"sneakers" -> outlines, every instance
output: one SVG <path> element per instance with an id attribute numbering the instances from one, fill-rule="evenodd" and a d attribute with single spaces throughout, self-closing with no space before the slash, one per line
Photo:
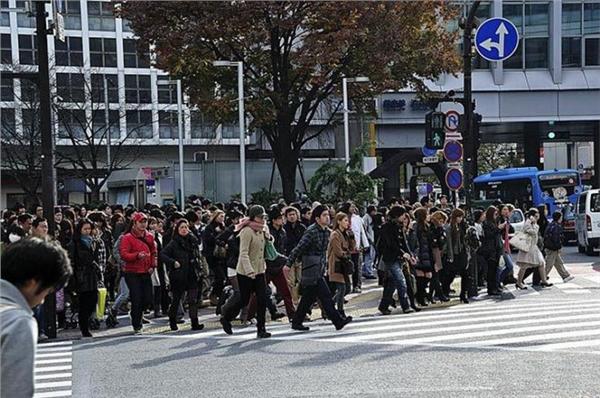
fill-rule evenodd
<path id="1" fill-rule="evenodd" d="M 574 276 L 570 275 L 569 276 L 563 279 L 563 283 L 567 283 L 573 280 L 574 278 Z"/>

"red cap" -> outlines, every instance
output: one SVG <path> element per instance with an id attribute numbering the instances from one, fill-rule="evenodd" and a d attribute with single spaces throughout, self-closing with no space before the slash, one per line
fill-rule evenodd
<path id="1" fill-rule="evenodd" d="M 142 220 L 147 220 L 148 218 L 146 214 L 141 212 L 136 212 L 131 216 L 132 221 L 137 222 L 144 221 Z"/>

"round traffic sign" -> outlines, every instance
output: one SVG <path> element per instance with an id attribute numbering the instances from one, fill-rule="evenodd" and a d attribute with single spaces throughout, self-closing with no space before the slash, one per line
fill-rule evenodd
<path id="1" fill-rule="evenodd" d="M 463 147 L 461 143 L 452 140 L 447 142 L 444 147 L 443 153 L 446 160 L 452 163 L 459 162 L 463 157 Z"/>
<path id="2" fill-rule="evenodd" d="M 426 157 L 431 157 L 437 155 L 438 150 L 437 149 L 433 149 L 426 146 L 423 146 L 422 149 L 422 154 Z"/>
<path id="3" fill-rule="evenodd" d="M 485 59 L 491 61 L 502 61 L 512 56 L 517 49 L 519 44 L 519 34 L 517 29 L 513 23 L 507 19 L 503 18 L 490 18 L 482 23 L 478 28 L 475 35 L 475 44 L 477 52 Z"/>
<path id="4" fill-rule="evenodd" d="M 460 169 L 452 168 L 447 171 L 445 178 L 446 183 L 449 189 L 456 191 L 462 188 L 463 184 L 463 174 Z"/>
<path id="5" fill-rule="evenodd" d="M 431 194 L 433 191 L 433 185 L 431 183 L 427 183 L 426 186 L 426 190 L 427 194 Z"/>
<path id="6" fill-rule="evenodd" d="M 459 126 L 459 114 L 456 110 L 451 110 L 447 112 L 446 111 L 445 127 L 447 131 L 451 132 L 455 132 L 458 130 Z"/>

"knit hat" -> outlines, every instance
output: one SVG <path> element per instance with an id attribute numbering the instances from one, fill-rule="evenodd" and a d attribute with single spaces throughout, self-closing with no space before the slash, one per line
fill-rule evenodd
<path id="1" fill-rule="evenodd" d="M 252 220 L 257 217 L 261 216 L 262 217 L 266 216 L 265 210 L 263 206 L 258 205 L 254 205 L 249 208 L 248 213 L 248 217 Z"/>

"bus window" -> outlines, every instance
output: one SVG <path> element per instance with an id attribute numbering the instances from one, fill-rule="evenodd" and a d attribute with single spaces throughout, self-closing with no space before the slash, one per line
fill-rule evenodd
<path id="1" fill-rule="evenodd" d="M 517 207 L 527 203 L 533 203 L 532 190 L 532 185 L 530 179 L 524 178 L 526 179 L 520 179 L 497 182 L 483 183 L 477 183 L 475 186 L 475 196 L 481 200 L 499 200 L 505 203 L 509 203 L 513 204 Z"/>
<path id="2" fill-rule="evenodd" d="M 566 197 L 575 194 L 575 189 L 579 184 L 579 177 L 577 173 L 554 173 L 552 174 L 544 174 L 539 176 L 539 181 L 542 192 L 546 194 L 550 197 L 554 197 L 554 188 L 562 188 L 566 189 Z"/>

